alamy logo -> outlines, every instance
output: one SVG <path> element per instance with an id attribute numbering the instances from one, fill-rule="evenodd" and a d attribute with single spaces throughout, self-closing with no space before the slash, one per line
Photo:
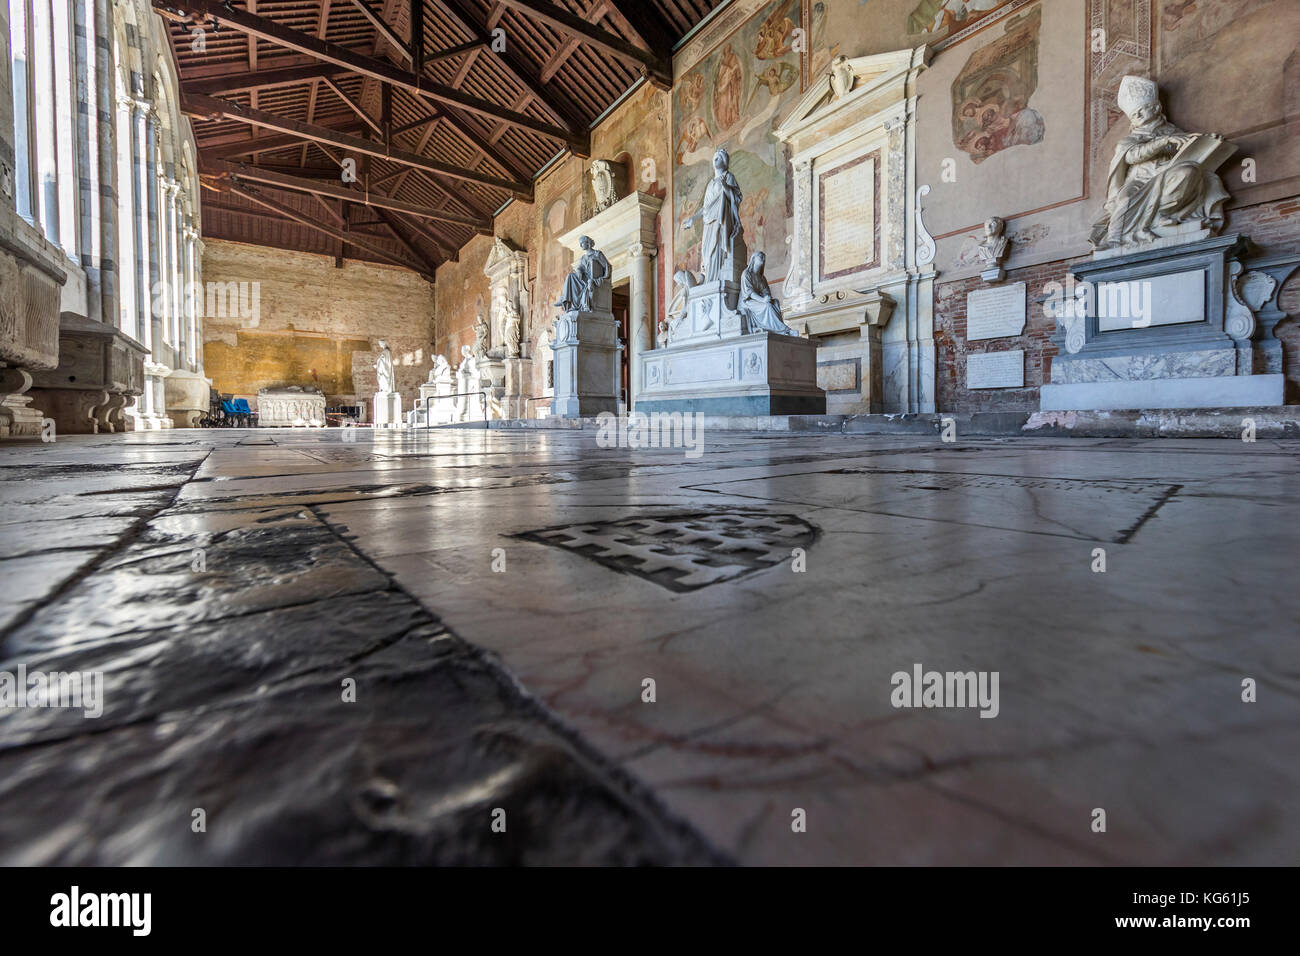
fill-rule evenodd
<path id="1" fill-rule="evenodd" d="M 77 885 L 73 885 L 69 893 L 54 894 L 51 898 L 50 924 L 55 927 L 130 927 L 134 936 L 148 936 L 151 931 L 151 893 L 82 893 Z"/>
<path id="2" fill-rule="evenodd" d="M 1127 324 L 1134 328 L 1145 328 L 1151 325 L 1153 309 L 1153 292 L 1149 280 L 1131 280 L 1094 283 L 1086 281 L 1078 282 L 1072 276 L 1067 276 L 1065 283 L 1053 281 L 1044 285 L 1043 311 L 1047 318 L 1081 318 L 1094 314 L 1100 319 Z"/>
<path id="3" fill-rule="evenodd" d="M 703 416 L 695 413 L 671 413 L 655 412 L 647 414 L 635 411 L 622 418 L 606 411 L 597 415 L 598 428 L 597 445 L 602 448 L 684 448 L 686 458 L 697 459 L 702 456 Z"/>
<path id="4" fill-rule="evenodd" d="M 151 310 L 155 317 L 166 317 L 172 309 L 182 314 L 192 314 L 199 318 L 240 318 L 250 327 L 257 327 L 260 321 L 260 281 L 235 281 L 221 282 L 217 281 L 182 283 L 174 285 L 161 280 L 151 287 Z"/>
<path id="5" fill-rule="evenodd" d="M 0 710 L 20 708 L 64 708 L 83 709 L 85 718 L 98 718 L 103 714 L 102 672 L 28 672 L 25 665 L 19 665 L 16 672 L 0 671 Z"/>
<path id="6" fill-rule="evenodd" d="M 999 695 L 999 672 L 980 671 L 952 672 L 924 671 L 922 664 L 916 663 L 911 672 L 897 671 L 891 676 L 891 702 L 894 708 L 980 708 L 980 718 L 996 718 L 1000 710 Z"/>

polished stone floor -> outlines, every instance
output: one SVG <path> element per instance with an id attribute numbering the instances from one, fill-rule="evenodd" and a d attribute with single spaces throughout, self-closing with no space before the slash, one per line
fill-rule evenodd
<path id="1" fill-rule="evenodd" d="M 593 430 L 506 432 L 181 431 L 0 445 L 0 530 L 7 584 L 0 592 L 0 672 L 103 672 L 103 716 L 91 720 L 72 710 L 0 708 L 0 862 L 995 864 L 1294 864 L 1300 854 L 1300 539 L 1300 441 L 901 438 L 707 432 L 698 459 L 679 449 L 601 448 Z M 897 707 L 893 674 L 922 671 L 997 673 L 996 717 L 968 707 Z"/>

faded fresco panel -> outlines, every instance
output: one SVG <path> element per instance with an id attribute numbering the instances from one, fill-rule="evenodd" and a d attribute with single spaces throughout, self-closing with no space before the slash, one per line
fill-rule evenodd
<path id="1" fill-rule="evenodd" d="M 1017 146 L 1031 146 L 1042 142 L 1046 127 L 1041 114 L 1029 104 L 1038 87 L 1038 64 L 1041 9 L 1034 9 L 999 38 L 972 55 L 952 85 L 953 143 L 977 165 L 999 152 Z"/>
<path id="2" fill-rule="evenodd" d="M 682 224 L 699 210 L 716 148 L 727 147 L 731 158 L 731 169 L 744 191 L 741 216 L 748 248 L 767 252 L 767 272 L 774 282 L 785 274 L 788 267 L 786 176 L 785 150 L 771 132 L 800 93 L 801 56 L 795 47 L 803 17 L 799 0 L 775 0 L 760 9 L 692 65 L 679 64 L 679 79 L 673 96 L 674 228 L 673 253 L 675 267 L 699 271 L 701 227 L 683 228 Z"/>
<path id="3" fill-rule="evenodd" d="M 938 238 L 975 228 L 991 215 L 1014 218 L 1080 200 L 1084 191 L 1084 152 L 1088 119 L 1085 92 L 1086 15 L 1082 2 L 1056 2 L 1028 5 L 998 19 L 976 35 L 936 57 L 918 80 L 918 180 L 933 187 L 925 203 L 927 228 Z M 988 133 L 981 126 L 988 111 L 965 117 L 967 104 L 983 105 L 986 98 L 991 109 Z M 1031 50 L 1036 50 L 1037 70 L 1032 69 Z"/>
<path id="4" fill-rule="evenodd" d="M 1197 0 L 1162 0 L 1159 6 L 1157 77 L 1171 121 L 1186 129 L 1216 131 L 1230 138 L 1241 151 L 1221 169 L 1225 184 L 1237 201 L 1260 201 L 1280 192 L 1270 186 L 1300 175 L 1300 151 L 1294 147 L 1300 124 L 1300 6 L 1296 0 Z M 1253 158 L 1256 183 L 1244 182 L 1242 160 Z M 1287 186 L 1280 194 L 1291 195 L 1295 188 Z"/>
<path id="5" fill-rule="evenodd" d="M 908 35 L 916 38 L 917 45 L 924 43 L 935 45 L 941 44 L 959 32 L 975 26 L 982 20 L 1012 0 L 918 0 L 907 15 L 906 30 Z"/>

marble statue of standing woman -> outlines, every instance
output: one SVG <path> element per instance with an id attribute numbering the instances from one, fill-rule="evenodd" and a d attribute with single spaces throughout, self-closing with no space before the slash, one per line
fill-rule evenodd
<path id="1" fill-rule="evenodd" d="M 377 378 L 377 392 L 388 394 L 395 391 L 394 370 L 392 356 L 387 343 L 383 340 L 378 340 L 378 347 L 379 351 L 374 366 Z"/>
<path id="2" fill-rule="evenodd" d="M 767 331 L 794 336 L 799 334 L 784 323 L 779 300 L 774 298 L 764 274 L 765 254 L 759 250 L 753 254 L 741 279 L 741 289 L 738 308 L 748 319 L 748 332 Z"/>
<path id="3" fill-rule="evenodd" d="M 683 223 L 683 228 L 689 228 L 697 221 L 703 221 L 702 255 L 701 264 L 704 282 L 732 278 L 737 251 L 743 243 L 743 229 L 740 217 L 740 211 L 743 195 L 736 179 L 729 169 L 729 154 L 725 148 L 718 148 L 713 159 L 714 175 L 707 186 L 702 209 Z"/>

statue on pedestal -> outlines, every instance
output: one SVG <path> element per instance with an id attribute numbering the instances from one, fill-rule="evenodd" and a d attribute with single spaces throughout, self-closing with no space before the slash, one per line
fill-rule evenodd
<path id="1" fill-rule="evenodd" d="M 724 147 L 716 151 L 713 163 L 715 174 L 707 186 L 702 209 L 682 223 L 687 229 L 697 221 L 703 221 L 702 255 L 701 264 L 704 282 L 734 279 L 734 266 L 738 250 L 743 244 L 743 229 L 740 217 L 740 211 L 743 195 L 736 179 L 729 169 L 729 154 Z"/>
<path id="2" fill-rule="evenodd" d="M 566 279 L 562 296 L 554 305 L 565 313 L 582 311 L 591 312 L 597 299 L 596 293 L 609 283 L 612 271 L 610 264 L 603 253 L 595 249 L 593 239 L 583 235 L 578 242 L 585 252 Z"/>
<path id="3" fill-rule="evenodd" d="M 765 254 L 759 250 L 750 258 L 748 267 L 742 275 L 739 310 L 747 317 L 749 332 L 768 331 L 786 335 L 797 336 L 797 332 L 784 323 L 779 300 L 774 299 L 764 274 Z"/>
<path id="4" fill-rule="evenodd" d="M 1166 120 L 1155 81 L 1135 76 L 1125 76 L 1118 93 L 1118 103 L 1131 122 L 1131 131 L 1119 144 L 1110 166 L 1105 209 L 1094 225 L 1090 239 L 1097 250 L 1153 242 L 1161 237 L 1154 230 L 1194 223 L 1215 233 L 1224 223 L 1222 207 L 1230 197 L 1215 171 L 1236 149 L 1217 135 L 1187 133 Z"/>
<path id="5" fill-rule="evenodd" d="M 507 300 L 504 311 L 503 322 L 503 333 L 505 341 L 507 357 L 514 358 L 520 357 L 522 330 L 521 331 L 522 317 L 518 308 L 514 302 Z"/>
<path id="6" fill-rule="evenodd" d="M 475 328 L 475 339 L 472 349 L 473 354 L 477 361 L 482 362 L 490 347 L 490 336 L 491 332 L 489 321 L 486 316 L 481 313 L 476 317 Z"/>
<path id="7" fill-rule="evenodd" d="M 395 384 L 394 367 L 391 353 L 385 340 L 378 340 L 378 352 L 374 366 L 377 378 L 377 392 L 387 394 L 395 392 Z"/>

